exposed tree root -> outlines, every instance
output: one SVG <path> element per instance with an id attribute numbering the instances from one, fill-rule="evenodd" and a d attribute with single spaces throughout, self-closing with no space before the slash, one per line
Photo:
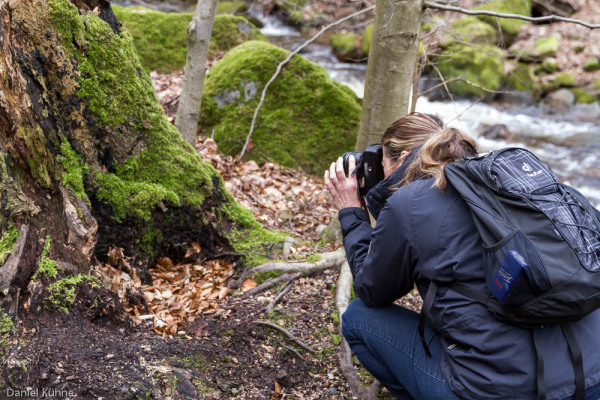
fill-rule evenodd
<path id="1" fill-rule="evenodd" d="M 29 224 L 24 224 L 20 226 L 17 240 L 12 252 L 5 263 L 0 269 L 0 292 L 5 296 L 7 296 L 12 283 L 19 269 L 20 262 L 23 255 L 23 250 L 27 241 L 29 228 Z"/>
<path id="2" fill-rule="evenodd" d="M 270 288 L 280 282 L 285 282 L 289 283 L 303 276 L 310 276 L 332 268 L 337 268 L 345 261 L 345 251 L 343 248 L 332 252 L 320 254 L 321 259 L 313 263 L 303 262 L 305 263 L 280 262 L 263 264 L 245 272 L 238 281 L 236 286 L 240 287 L 242 282 L 249 276 L 257 272 L 274 271 L 279 271 L 284 272 L 283 275 L 270 279 L 245 293 L 245 296 L 251 296 Z"/>
<path id="3" fill-rule="evenodd" d="M 267 321 L 259 320 L 255 320 L 254 324 L 267 326 L 275 329 L 285 334 L 288 338 L 301 347 L 309 352 L 314 353 L 314 350 L 309 346 L 303 342 L 287 330 L 279 325 Z"/>
<path id="4" fill-rule="evenodd" d="M 363 387 L 361 383 L 360 378 L 352 362 L 352 352 L 345 338 L 342 336 L 339 355 L 340 361 L 340 368 L 350 387 L 355 397 L 366 400 L 377 400 L 377 394 L 380 384 L 376 379 L 370 387 Z M 336 306 L 340 319 L 347 308 L 350 301 L 351 288 L 352 284 L 352 277 L 347 260 L 341 267 L 337 285 L 336 298 Z M 341 330 L 341 322 L 338 330 Z"/>

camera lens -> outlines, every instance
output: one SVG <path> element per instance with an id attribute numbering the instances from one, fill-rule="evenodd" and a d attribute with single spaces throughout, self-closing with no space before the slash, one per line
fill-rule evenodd
<path id="1" fill-rule="evenodd" d="M 356 163 L 356 165 L 359 165 L 362 157 L 362 153 L 358 152 L 347 152 L 342 155 L 344 171 L 347 177 L 348 176 L 354 171 L 349 171 L 349 158 L 352 154 L 354 156 Z"/>

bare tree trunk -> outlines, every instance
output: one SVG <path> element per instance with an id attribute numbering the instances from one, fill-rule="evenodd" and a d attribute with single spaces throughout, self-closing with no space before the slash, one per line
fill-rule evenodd
<path id="1" fill-rule="evenodd" d="M 193 145 L 195 144 L 198 121 L 206 69 L 206 64 L 211 36 L 218 0 L 199 0 L 193 17 L 188 26 L 187 33 L 187 56 L 184 82 L 176 117 L 175 124 L 185 140 Z"/>
<path id="2" fill-rule="evenodd" d="M 359 132 L 357 139 L 356 150 L 361 151 L 370 144 L 379 142 L 386 128 L 394 121 L 408 112 L 410 104 L 409 99 L 412 86 L 418 50 L 419 35 L 422 16 L 423 4 L 422 0 L 377 0 L 376 11 L 365 84 L 365 92 Z"/>

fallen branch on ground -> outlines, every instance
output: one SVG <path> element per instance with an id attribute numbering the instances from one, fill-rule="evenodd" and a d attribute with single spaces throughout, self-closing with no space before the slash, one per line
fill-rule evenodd
<path id="1" fill-rule="evenodd" d="M 273 309 L 278 303 L 291 289 L 294 283 L 294 280 L 291 280 L 283 287 L 277 295 L 266 308 L 265 310 L 267 314 L 272 313 Z"/>
<path id="2" fill-rule="evenodd" d="M 279 325 L 266 321 L 261 320 L 257 320 L 253 322 L 254 324 L 267 326 L 275 329 L 285 334 L 288 338 L 301 347 L 309 352 L 314 353 L 314 350 L 309 346 L 303 342 L 287 330 Z"/>
<path id="3" fill-rule="evenodd" d="M 379 388 L 380 384 L 376 379 L 370 387 L 363 387 L 358 374 L 352 362 L 352 352 L 346 340 L 342 334 L 342 341 L 340 345 L 339 357 L 340 361 L 340 368 L 350 387 L 353 395 L 361 399 L 370 400 L 377 400 L 377 391 Z M 339 328 L 341 336 L 341 318 L 349 304 L 352 284 L 352 276 L 347 262 L 344 262 L 340 271 L 340 275 L 338 279 L 336 295 L 336 306 L 340 319 L 340 324 Z"/>

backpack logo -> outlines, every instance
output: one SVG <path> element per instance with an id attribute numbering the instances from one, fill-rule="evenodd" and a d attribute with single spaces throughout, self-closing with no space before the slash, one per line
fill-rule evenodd
<path id="1" fill-rule="evenodd" d="M 523 171 L 528 172 L 532 171 L 532 168 L 528 163 L 524 162 L 522 168 Z"/>

